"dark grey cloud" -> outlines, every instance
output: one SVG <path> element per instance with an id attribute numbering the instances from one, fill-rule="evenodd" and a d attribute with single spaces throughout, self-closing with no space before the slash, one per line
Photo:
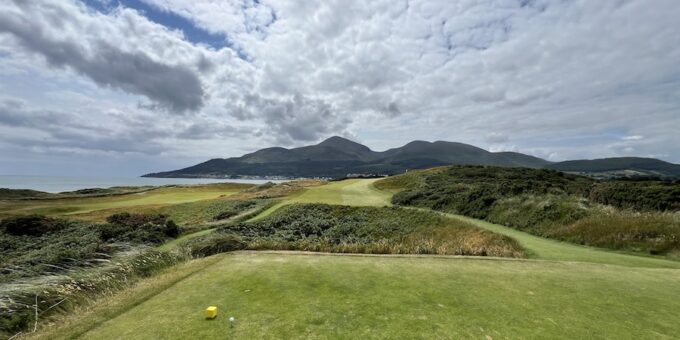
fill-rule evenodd
<path id="1" fill-rule="evenodd" d="M 37 133 L 24 133 L 12 136 L 4 136 L 3 142 L 25 147 L 36 147 L 50 149 L 75 149 L 106 152 L 133 152 L 149 154 L 156 154 L 167 149 L 153 139 L 171 136 L 173 132 L 161 129 L 154 129 L 152 125 L 146 128 L 140 127 L 117 133 L 112 132 L 110 128 L 105 128 L 98 125 L 85 123 L 76 115 L 64 112 L 31 108 L 25 103 L 19 100 L 11 98 L 0 99 L 0 125 L 12 128 L 23 128 Z"/>
<path id="2" fill-rule="evenodd" d="M 11 34 L 23 47 L 44 57 L 49 64 L 58 67 L 68 67 L 83 75 L 87 76 L 99 85 L 120 89 L 130 93 L 142 95 L 174 111 L 198 110 L 203 106 L 204 92 L 201 81 L 196 73 L 186 66 L 165 64 L 154 60 L 142 52 L 125 51 L 109 43 L 105 32 L 101 32 L 102 36 L 94 43 L 89 46 L 83 46 L 80 41 L 60 38 L 60 31 L 65 28 L 68 21 L 74 21 L 73 14 L 54 4 L 29 1 L 13 0 L 19 10 L 15 12 L 5 11 L 0 12 L 0 32 Z M 37 13 L 42 14 L 49 25 L 32 17 Z M 202 65 L 210 65 L 203 60 Z"/>
<path id="3" fill-rule="evenodd" d="M 343 114 L 331 104 L 320 99 L 305 97 L 299 93 L 287 98 L 267 98 L 254 94 L 249 94 L 240 98 L 240 104 L 235 105 L 234 109 L 230 111 L 235 117 L 242 120 L 251 119 L 257 117 L 263 120 L 270 135 L 279 143 L 289 144 L 301 141 L 315 141 L 326 136 L 347 133 L 346 129 L 352 121 L 349 115 Z"/>

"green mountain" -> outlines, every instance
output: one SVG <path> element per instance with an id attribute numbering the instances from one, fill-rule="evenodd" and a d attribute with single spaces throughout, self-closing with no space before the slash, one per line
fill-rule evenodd
<path id="1" fill-rule="evenodd" d="M 513 152 L 492 152 L 467 144 L 442 141 L 431 142 L 421 141 L 413 141 L 401 147 L 379 152 L 374 151 L 363 145 L 341 137 L 334 136 L 318 144 L 290 149 L 279 147 L 266 148 L 238 157 L 223 159 L 213 159 L 187 168 L 171 171 L 148 174 L 144 177 L 221 177 L 260 176 L 341 178 L 351 174 L 369 175 L 373 174 L 388 175 L 400 173 L 412 169 L 419 169 L 445 165 L 487 165 L 513 167 L 548 168 L 565 171 L 582 172 L 598 172 L 601 168 L 612 169 L 619 171 L 630 170 L 628 166 L 632 165 L 639 166 L 642 162 L 616 162 L 611 159 L 588 161 L 575 161 L 554 163 L 529 155 Z M 680 166 L 652 159 L 647 159 L 658 163 L 649 162 L 645 171 L 656 171 L 653 175 L 671 176 L 677 173 L 676 168 Z M 601 161 L 611 166 L 600 168 Z M 654 164 L 663 164 L 665 166 L 655 167 Z M 579 162 L 586 162 L 581 166 Z"/>
<path id="2" fill-rule="evenodd" d="M 573 160 L 550 164 L 546 168 L 568 172 L 583 173 L 591 175 L 599 175 L 605 177 L 638 176 L 680 177 L 680 165 L 667 162 L 652 158 L 628 157 L 622 157 L 620 158 L 608 158 L 589 160 Z"/>

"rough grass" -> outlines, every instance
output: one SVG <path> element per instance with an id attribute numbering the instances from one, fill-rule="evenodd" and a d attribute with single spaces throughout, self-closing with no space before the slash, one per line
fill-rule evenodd
<path id="1" fill-rule="evenodd" d="M 27 332 L 21 338 L 50 339 L 75 338 L 79 337 L 93 328 L 106 322 L 124 313 L 129 309 L 141 304 L 197 272 L 204 269 L 218 261 L 218 256 L 197 261 L 191 261 L 165 268 L 157 275 L 138 282 L 133 285 L 131 281 L 127 289 L 113 291 L 107 298 L 100 298 L 93 302 L 77 305 L 70 314 L 55 318 L 40 323 L 40 332 L 31 334 Z"/>
<path id="2" fill-rule="evenodd" d="M 143 289 L 139 296 L 127 295 L 110 300 L 60 327 L 42 333 L 42 338 L 130 339 L 188 338 L 279 339 L 303 338 L 324 339 L 421 339 L 444 338 L 488 339 L 658 339 L 679 337 L 680 300 L 676 296 L 680 288 L 680 270 L 630 268 L 576 263 L 515 260 L 497 260 L 261 254 L 222 255 L 199 261 L 201 270 L 169 287 L 159 282 L 174 282 L 162 276 L 143 283 L 145 287 L 157 284 L 159 293 L 154 295 Z M 213 321 L 204 320 L 203 310 L 210 305 L 219 306 L 219 316 Z M 227 319 L 231 316 L 236 318 L 235 326 L 230 328 Z M 218 261 L 203 268 L 202 261 L 214 261 Z"/>
<path id="3" fill-rule="evenodd" d="M 51 328 L 38 333 L 42 338 L 133 339 L 220 337 L 237 338 L 566 338 L 677 338 L 680 306 L 675 293 L 680 290 L 680 270 L 659 268 L 680 268 L 680 262 L 622 254 L 533 236 L 518 230 L 462 216 L 447 215 L 515 239 L 530 252 L 531 258 L 551 261 L 526 260 L 426 258 L 387 258 L 348 256 L 297 256 L 266 254 L 220 255 L 189 263 L 188 267 L 206 269 L 192 275 L 183 273 L 184 264 L 173 268 L 179 272 L 146 279 L 139 286 L 73 315 Z M 215 321 L 206 321 L 201 312 L 209 305 L 219 305 L 220 315 Z M 225 321 L 228 316 L 237 317 L 236 328 L 230 329 Z M 318 197 L 339 202 L 327 193 Z M 370 189 L 362 194 L 374 195 Z"/>
<path id="4" fill-rule="evenodd" d="M 585 245 L 657 255 L 674 255 L 680 252 L 680 212 L 671 212 L 677 204 L 677 196 L 680 192 L 680 185 L 672 183 L 623 181 L 599 182 L 586 178 L 546 170 L 468 166 L 453 166 L 434 169 L 438 171 L 415 171 L 381 180 L 375 186 L 396 192 L 392 199 L 393 204 L 429 209 L 481 219 L 518 229 L 538 236 L 553 238 Z M 671 209 L 667 212 L 649 210 L 656 209 Z M 617 206 L 603 206 L 602 201 Z M 630 212 L 634 208 L 644 212 Z"/>
<path id="5" fill-rule="evenodd" d="M 476 227 L 468 223 L 458 221 L 431 212 L 393 207 L 358 207 L 318 204 L 293 204 L 280 209 L 266 218 L 255 222 L 226 225 L 218 230 L 224 233 L 233 233 L 242 237 L 247 244 L 247 249 L 268 250 L 299 250 L 325 252 L 398 254 L 476 255 L 481 256 L 524 257 L 522 249 L 514 240 Z"/>
<path id="6" fill-rule="evenodd" d="M 653 254 L 668 254 L 672 256 L 680 256 L 680 213 L 641 213 L 613 210 L 615 211 L 605 211 L 592 215 L 551 231 L 551 237 L 561 239 L 580 244 L 617 249 L 624 249 Z"/>
<path id="7" fill-rule="evenodd" d="M 527 254 L 530 258 L 543 260 L 577 262 L 608 264 L 629 267 L 666 268 L 675 268 L 680 269 L 680 262 L 667 259 L 663 257 L 643 256 L 639 256 L 638 254 L 622 253 L 601 248 L 596 248 L 574 244 L 532 235 L 512 228 L 464 216 L 449 214 L 445 214 L 450 217 L 461 220 L 496 233 L 508 236 L 516 240 L 526 250 Z"/>

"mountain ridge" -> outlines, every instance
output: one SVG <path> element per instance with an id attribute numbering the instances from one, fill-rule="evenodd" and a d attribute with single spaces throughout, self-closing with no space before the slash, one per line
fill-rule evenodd
<path id="1" fill-rule="evenodd" d="M 680 176 L 680 165 L 649 158 L 631 157 L 607 158 L 592 160 L 577 160 L 554 163 L 537 157 L 516 152 L 491 152 L 475 146 L 458 142 L 438 141 L 431 142 L 418 140 L 410 142 L 401 147 L 393 148 L 383 151 L 374 151 L 364 145 L 339 136 L 333 136 L 317 144 L 293 148 L 271 147 L 258 150 L 240 157 L 216 158 L 182 169 L 147 174 L 142 177 L 283 177 L 287 178 L 308 177 L 341 178 L 350 174 L 359 175 L 392 175 L 412 169 L 419 169 L 445 165 L 482 165 L 539 168 L 546 168 L 560 171 L 599 175 L 605 177 L 609 174 L 671 177 Z"/>

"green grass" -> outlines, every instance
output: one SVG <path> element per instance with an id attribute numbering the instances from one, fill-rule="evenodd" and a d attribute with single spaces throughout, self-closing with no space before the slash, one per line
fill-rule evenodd
<path id="1" fill-rule="evenodd" d="M 458 257 L 386 257 L 355 255 L 346 256 L 310 254 L 240 253 L 217 255 L 173 268 L 175 274 L 149 278 L 130 291 L 101 301 L 101 305 L 71 316 L 57 326 L 36 334 L 42 338 L 131 339 L 185 338 L 231 338 L 235 339 L 276 338 L 334 339 L 381 338 L 576 339 L 679 339 L 680 300 L 676 297 L 680 287 L 680 262 L 654 257 L 636 256 L 537 237 L 518 230 L 466 217 L 447 214 L 449 218 L 461 220 L 517 240 L 530 256 L 528 260 Z M 389 205 L 390 194 L 376 189 L 372 180 L 350 180 L 304 189 L 285 199 L 256 218 L 264 218 L 282 206 L 292 203 L 318 203 L 375 206 Z M 220 307 L 220 316 L 214 321 L 204 320 L 202 312 L 209 304 Z M 237 318 L 235 328 L 229 328 L 227 319 L 230 315 Z"/>
<path id="2" fill-rule="evenodd" d="M 168 251 L 175 248 L 180 244 L 192 239 L 210 234 L 215 230 L 215 228 L 207 229 L 192 233 L 181 236 L 173 240 L 169 241 L 165 243 L 156 249 L 162 251 Z"/>
<path id="3" fill-rule="evenodd" d="M 210 185 L 190 186 L 164 187 L 139 193 L 98 197 L 82 198 L 31 200 L 10 200 L 0 201 L 0 216 L 35 214 L 41 214 L 54 216 L 59 215 L 72 215 L 90 213 L 101 210 L 138 207 L 143 206 L 153 206 L 185 203 L 217 198 L 234 194 L 250 186 L 251 185 L 227 183 Z"/>
<path id="4" fill-rule="evenodd" d="M 362 206 L 391 206 L 390 202 L 391 194 L 387 192 L 376 189 L 373 184 L 379 179 L 350 179 L 348 180 L 338 181 L 319 186 L 305 188 L 287 197 L 279 203 L 273 206 L 251 220 L 256 221 L 266 217 L 283 206 L 295 203 L 321 203 L 337 205 Z"/>
<path id="5" fill-rule="evenodd" d="M 494 232 L 508 236 L 518 241 L 531 258 L 556 261 L 575 261 L 638 267 L 665 268 L 680 268 L 680 262 L 657 257 L 631 255 L 598 248 L 582 246 L 535 236 L 518 230 L 476 219 L 458 215 L 448 214 L 444 214 L 450 217 L 463 221 Z"/>
<path id="6" fill-rule="evenodd" d="M 219 255 L 220 261 L 118 314 L 108 311 L 112 318 L 102 323 L 89 320 L 97 316 L 97 310 L 79 323 L 79 327 L 92 326 L 80 337 L 90 339 L 156 339 L 160 338 L 295 339 L 367 339 L 374 338 L 413 339 L 449 338 L 494 339 L 659 339 L 680 337 L 677 321 L 680 317 L 680 300 L 676 298 L 680 287 L 680 271 L 668 269 L 627 268 L 594 264 L 517 260 L 489 260 L 465 258 L 431 258 L 293 255 L 240 253 L 233 255 Z M 203 318 L 203 310 L 211 304 L 221 308 L 218 318 L 209 322 Z M 227 318 L 233 315 L 237 320 L 234 328 L 229 328 Z M 73 336 L 62 329 L 61 337 Z"/>
<path id="7" fill-rule="evenodd" d="M 258 250 L 296 250 L 342 253 L 409 254 L 469 255 L 507 257 L 524 257 L 524 251 L 514 239 L 488 231 L 470 224 L 442 216 L 434 212 L 395 207 L 354 207 L 342 205 L 312 204 L 302 204 L 298 203 L 283 207 L 266 218 L 256 222 L 229 224 L 219 228 L 218 233 L 234 235 L 245 243 L 245 249 Z"/>

